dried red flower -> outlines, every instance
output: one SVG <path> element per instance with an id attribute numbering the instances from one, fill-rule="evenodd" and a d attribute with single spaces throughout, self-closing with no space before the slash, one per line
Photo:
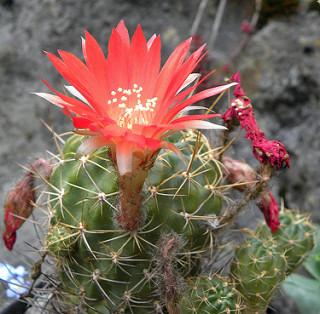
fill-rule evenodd
<path id="1" fill-rule="evenodd" d="M 245 137 L 251 140 L 252 144 L 253 153 L 260 162 L 264 164 L 270 164 L 278 170 L 281 167 L 290 167 L 290 159 L 285 147 L 283 144 L 277 141 L 269 141 L 265 138 L 264 133 L 260 130 L 256 121 L 250 99 L 245 94 L 241 87 L 241 77 L 239 71 L 229 79 L 238 83 L 239 84 L 235 87 L 234 94 L 235 98 L 231 102 L 229 109 L 222 116 L 222 118 L 228 126 L 234 126 L 239 125 L 247 131 Z"/>
<path id="2" fill-rule="evenodd" d="M 2 237 L 6 246 L 11 251 L 16 239 L 16 230 L 26 221 L 22 218 L 28 218 L 32 212 L 33 208 L 33 204 L 35 201 L 34 180 L 32 172 L 28 172 L 16 185 L 14 189 L 9 193 L 7 200 L 4 207 L 5 208 L 4 217 L 4 229 Z"/>

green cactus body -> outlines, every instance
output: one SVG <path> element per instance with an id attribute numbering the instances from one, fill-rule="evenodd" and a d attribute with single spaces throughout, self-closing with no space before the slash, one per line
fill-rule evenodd
<path id="1" fill-rule="evenodd" d="M 279 220 L 281 224 L 278 228 L 275 233 L 271 234 L 270 229 L 264 224 L 257 227 L 257 233 L 262 234 L 266 237 L 272 238 L 278 242 L 279 246 L 285 253 L 287 262 L 286 275 L 292 274 L 304 261 L 311 252 L 315 246 L 315 240 L 314 236 L 315 230 L 309 220 L 309 214 L 301 214 L 295 210 L 284 210 L 279 213 Z"/>
<path id="2" fill-rule="evenodd" d="M 231 267 L 231 275 L 235 280 L 237 290 L 243 295 L 247 313 L 252 313 L 262 311 L 266 308 L 271 297 L 276 287 L 285 279 L 286 259 L 283 251 L 279 246 L 277 242 L 271 239 L 261 239 L 256 236 L 249 236 L 236 250 L 234 260 Z"/>
<path id="3" fill-rule="evenodd" d="M 235 284 L 226 278 L 217 276 L 211 277 L 202 276 L 191 279 L 190 280 L 188 287 L 185 292 L 186 297 L 182 300 L 181 307 L 181 313 L 209 313 L 213 314 L 232 313 L 239 313 L 242 308 L 240 293 L 235 288 Z"/>
<path id="4" fill-rule="evenodd" d="M 173 153 L 168 151 L 161 151 L 144 185 L 142 209 L 146 222 L 139 230 L 131 231 L 121 230 L 116 223 L 118 210 L 118 186 L 117 175 L 108 157 L 107 148 L 99 149 L 89 156 L 82 156 L 79 160 L 75 160 L 76 151 L 83 140 L 82 136 L 74 135 L 66 141 L 61 158 L 54 169 L 50 181 L 50 208 L 51 224 L 46 243 L 48 248 L 57 259 L 61 279 L 71 307 L 75 304 L 89 311 L 91 307 L 105 313 L 116 311 L 132 311 L 136 313 L 150 311 L 159 306 L 158 289 L 152 282 L 157 265 L 152 257 L 158 249 L 156 245 L 161 242 L 161 235 L 172 231 L 181 236 L 184 242 L 183 248 L 179 247 L 179 272 L 186 274 L 192 272 L 192 266 L 197 264 L 192 252 L 203 248 L 209 240 L 203 222 L 212 219 L 221 212 L 221 198 L 215 195 L 215 187 L 220 183 L 221 173 L 218 164 L 210 157 L 211 151 L 205 136 L 201 136 L 199 141 L 194 133 L 178 133 L 170 138 L 184 155 L 185 163 Z M 194 154 L 195 145 L 198 148 Z"/>

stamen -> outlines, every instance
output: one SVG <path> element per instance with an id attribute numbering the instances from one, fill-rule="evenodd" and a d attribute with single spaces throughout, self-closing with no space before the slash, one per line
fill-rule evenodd
<path id="1" fill-rule="evenodd" d="M 143 89 L 142 87 L 138 86 L 138 84 L 133 84 L 133 89 L 123 89 L 122 87 L 118 87 L 115 91 L 111 91 L 111 96 L 117 95 L 117 98 L 112 98 L 107 101 L 107 104 L 110 105 L 114 104 L 118 110 L 113 110 L 113 115 L 110 117 L 117 121 L 119 126 L 128 128 L 132 130 L 133 123 L 138 124 L 147 124 L 151 122 L 154 115 L 154 108 L 156 108 L 156 103 L 159 97 L 154 97 L 145 101 L 141 93 Z"/>

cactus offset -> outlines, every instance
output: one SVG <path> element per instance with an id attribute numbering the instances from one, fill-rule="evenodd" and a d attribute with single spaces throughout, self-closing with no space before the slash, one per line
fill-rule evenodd
<path id="1" fill-rule="evenodd" d="M 279 218 L 281 225 L 274 234 L 270 234 L 269 228 L 263 224 L 257 227 L 257 234 L 263 235 L 263 237 L 272 237 L 278 244 L 285 253 L 287 262 L 286 275 L 290 275 L 300 266 L 315 247 L 315 229 L 311 223 L 308 214 L 302 214 L 295 210 L 284 210 L 279 213 Z"/>
<path id="2" fill-rule="evenodd" d="M 181 306 L 182 313 L 204 313 L 221 314 L 240 313 L 243 307 L 240 293 L 236 290 L 235 285 L 231 280 L 219 276 L 209 277 L 203 276 L 201 277 L 196 277 L 189 280 L 188 286 L 185 292 L 185 296 L 182 301 Z"/>
<path id="3" fill-rule="evenodd" d="M 256 236 L 252 236 L 247 239 L 237 249 L 235 253 L 235 258 L 232 264 L 231 270 L 231 274 L 234 278 L 236 282 L 236 289 L 243 295 L 247 309 L 247 313 L 251 313 L 260 311 L 266 308 L 275 289 L 285 278 L 286 260 L 284 252 L 279 246 L 277 242 L 270 239 L 261 239 Z"/>

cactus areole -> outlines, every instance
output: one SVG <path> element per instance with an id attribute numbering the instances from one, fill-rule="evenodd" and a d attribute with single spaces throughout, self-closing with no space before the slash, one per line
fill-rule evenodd
<path id="1" fill-rule="evenodd" d="M 160 36 L 153 35 L 147 42 L 139 24 L 131 40 L 123 20 L 113 31 L 109 41 L 107 60 L 95 39 L 87 31 L 82 42 L 82 49 L 86 64 L 70 53 L 58 50 L 61 59 L 50 53 L 46 54 L 57 70 L 72 85 L 65 87 L 76 99 L 54 90 L 49 84 L 45 83 L 55 94 L 37 93 L 41 97 L 62 108 L 65 114 L 71 118 L 77 134 L 90 136 L 78 149 L 77 154 L 79 156 L 87 154 L 98 148 L 106 146 L 109 148 L 109 157 L 118 173 L 120 210 L 118 217 L 119 226 L 123 229 L 132 231 L 141 227 L 143 221 L 140 210 L 142 186 L 161 148 L 170 149 L 182 158 L 180 151 L 171 143 L 165 140 L 168 134 L 185 129 L 217 129 L 225 128 L 202 119 L 215 117 L 219 114 L 183 115 L 189 110 L 197 109 L 197 106 L 187 107 L 203 99 L 219 94 L 236 83 L 233 83 L 204 90 L 191 96 L 190 95 L 202 81 L 189 85 L 200 76 L 192 72 L 203 57 L 204 45 L 187 58 L 187 54 L 191 43 L 191 38 L 180 44 L 174 51 L 160 71 L 161 49 Z"/>

